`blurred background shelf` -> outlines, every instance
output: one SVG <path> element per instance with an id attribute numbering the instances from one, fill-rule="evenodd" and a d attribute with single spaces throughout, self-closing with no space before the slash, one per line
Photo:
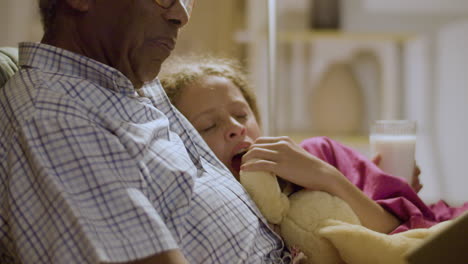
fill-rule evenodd
<path id="1" fill-rule="evenodd" d="M 327 40 L 356 41 L 389 42 L 404 43 L 409 40 L 410 40 L 416 36 L 412 34 L 407 34 L 399 33 L 401 34 L 391 33 L 375 33 L 353 32 L 344 32 L 340 30 L 309 30 L 305 31 L 290 31 L 278 32 L 278 40 L 281 44 L 283 42 L 288 43 L 307 42 L 311 42 L 319 40 Z"/>

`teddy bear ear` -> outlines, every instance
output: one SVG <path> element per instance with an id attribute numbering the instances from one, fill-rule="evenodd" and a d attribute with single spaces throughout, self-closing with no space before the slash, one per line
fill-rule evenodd
<path id="1" fill-rule="evenodd" d="M 269 223 L 275 224 L 279 224 L 287 213 L 289 209 L 289 201 L 287 196 L 281 192 L 276 175 L 268 172 L 258 171 L 248 171 L 250 172 L 240 171 L 240 181 L 255 203 L 264 217 L 266 218 Z"/>

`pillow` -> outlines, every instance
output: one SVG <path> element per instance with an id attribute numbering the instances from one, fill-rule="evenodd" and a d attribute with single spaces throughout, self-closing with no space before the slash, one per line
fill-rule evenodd
<path id="1" fill-rule="evenodd" d="M 0 48 L 0 87 L 4 87 L 3 86 L 11 76 L 13 76 L 19 68 L 18 65 L 18 49 L 16 48 L 7 47 L 4 47 Z"/>

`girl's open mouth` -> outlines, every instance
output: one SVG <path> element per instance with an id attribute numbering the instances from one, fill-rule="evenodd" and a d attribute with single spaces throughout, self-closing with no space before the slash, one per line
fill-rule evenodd
<path id="1" fill-rule="evenodd" d="M 237 154 L 234 155 L 231 160 L 231 168 L 238 174 L 239 174 L 242 161 L 242 156 L 247 152 L 245 149 L 243 150 Z"/>

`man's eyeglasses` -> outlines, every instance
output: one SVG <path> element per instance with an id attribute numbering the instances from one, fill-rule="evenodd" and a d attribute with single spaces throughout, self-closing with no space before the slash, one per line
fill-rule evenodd
<path id="1" fill-rule="evenodd" d="M 195 0 L 155 0 L 156 3 L 163 8 L 167 9 L 171 7 L 175 4 L 176 1 L 179 1 L 186 11 L 188 16 L 190 17 Z"/>

